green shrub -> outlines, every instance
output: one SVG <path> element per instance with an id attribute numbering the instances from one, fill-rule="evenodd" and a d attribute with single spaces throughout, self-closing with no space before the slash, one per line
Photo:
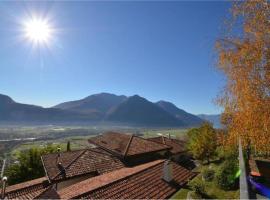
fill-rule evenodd
<path id="1" fill-rule="evenodd" d="M 202 175 L 205 181 L 212 181 L 213 180 L 215 175 L 215 171 L 211 169 L 205 169 L 202 171 Z"/>
<path id="2" fill-rule="evenodd" d="M 237 181 L 236 175 L 239 168 L 238 169 L 238 165 L 237 160 L 233 159 L 228 159 L 221 165 L 216 174 L 216 179 L 218 186 L 222 189 L 228 190 L 234 188 L 236 185 L 236 179 Z"/>
<path id="3" fill-rule="evenodd" d="M 205 192 L 205 186 L 203 182 L 204 181 L 198 180 L 194 180 L 196 181 L 191 182 L 191 187 L 194 192 L 195 195 L 199 197 L 200 197 L 204 196 Z"/>

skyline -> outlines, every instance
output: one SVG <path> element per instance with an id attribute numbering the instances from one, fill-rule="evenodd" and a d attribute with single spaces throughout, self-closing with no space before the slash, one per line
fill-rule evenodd
<path id="1" fill-rule="evenodd" d="M 0 27 L 2 48 L 0 50 L 0 93 L 9 96 L 19 103 L 26 103 L 48 107 L 67 101 L 80 99 L 92 94 L 104 92 L 129 96 L 137 94 L 154 102 L 161 100 L 170 101 L 180 108 L 195 114 L 214 114 L 222 112 L 213 102 L 224 84 L 223 76 L 214 68 L 215 60 L 214 43 L 221 33 L 219 32 L 230 6 L 229 2 L 82 2 L 74 4 L 73 2 L 0 2 Z M 20 23 L 25 20 L 27 13 L 33 13 L 50 19 L 52 27 L 56 30 L 54 37 L 47 45 L 32 47 L 30 42 L 20 38 L 18 39 L 21 29 Z"/>

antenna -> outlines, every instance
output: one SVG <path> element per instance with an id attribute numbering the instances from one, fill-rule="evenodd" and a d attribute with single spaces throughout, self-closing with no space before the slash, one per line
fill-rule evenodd
<path id="1" fill-rule="evenodd" d="M 58 152 L 57 157 L 56 163 L 57 162 L 56 164 L 58 165 L 60 162 L 60 154 L 61 148 L 59 146 L 57 149 L 57 154 Z"/>

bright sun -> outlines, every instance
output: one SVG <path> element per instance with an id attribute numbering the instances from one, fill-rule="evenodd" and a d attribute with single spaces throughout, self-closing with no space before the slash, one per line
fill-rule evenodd
<path id="1" fill-rule="evenodd" d="M 27 38 L 33 42 L 36 43 L 40 44 L 41 43 L 48 43 L 51 38 L 52 34 L 52 28 L 51 28 L 49 23 L 45 20 L 36 18 L 32 18 L 34 19 L 31 19 L 24 24 L 24 30 L 26 38 Z"/>

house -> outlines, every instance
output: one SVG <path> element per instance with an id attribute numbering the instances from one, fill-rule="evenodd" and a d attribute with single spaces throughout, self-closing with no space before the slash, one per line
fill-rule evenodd
<path id="1" fill-rule="evenodd" d="M 42 177 L 42 178 L 35 179 L 30 181 L 28 181 L 10 186 L 6 188 L 5 193 L 5 198 L 10 199 L 33 199 L 37 196 L 41 194 L 48 189 L 50 185 L 46 177 Z"/>
<path id="2" fill-rule="evenodd" d="M 169 151 L 169 156 L 172 160 L 177 162 L 183 166 L 189 169 L 192 169 L 196 167 L 195 163 L 192 160 L 187 150 L 187 142 L 183 140 L 180 140 L 169 137 L 161 136 L 156 137 L 148 138 L 148 140 L 152 141 L 169 146 L 171 148 Z"/>
<path id="3" fill-rule="evenodd" d="M 113 132 L 107 132 L 107 133 L 100 135 L 96 137 L 93 137 L 88 140 L 91 144 L 93 144 L 102 149 L 116 156 L 123 161 L 126 165 L 130 165 L 130 166 L 139 164 L 161 158 L 168 156 L 169 151 L 171 148 L 170 146 L 152 141 L 132 134 L 128 134 Z"/>
<path id="4" fill-rule="evenodd" d="M 89 178 L 95 176 L 116 170 L 124 167 L 124 165 L 119 159 L 112 155 L 101 149 L 95 148 L 91 148 L 93 149 L 88 149 L 48 154 L 41 157 L 45 172 L 47 176 L 49 183 L 55 184 L 57 190 L 61 189 L 70 185 L 81 181 Z"/>
<path id="5" fill-rule="evenodd" d="M 174 151 L 171 145 L 170 146 L 129 134 L 111 132 L 89 139 L 89 142 L 96 145 L 96 148 L 64 152 L 59 152 L 45 155 L 41 157 L 46 177 L 25 182 L 7 187 L 5 191 L 5 198 L 10 199 L 69 199 L 80 198 L 103 199 L 120 199 L 118 198 L 137 199 L 164 199 L 170 197 L 187 183 L 191 179 L 197 174 L 175 162 L 165 159 L 170 155 L 170 151 Z"/>
<path id="6" fill-rule="evenodd" d="M 196 173 L 190 171 L 173 162 L 168 163 L 164 160 L 158 160 L 128 168 L 124 168 L 86 180 L 66 188 L 60 191 L 59 195 L 61 199 L 135 199 L 165 199 L 169 198 L 191 179 L 196 176 Z"/>

